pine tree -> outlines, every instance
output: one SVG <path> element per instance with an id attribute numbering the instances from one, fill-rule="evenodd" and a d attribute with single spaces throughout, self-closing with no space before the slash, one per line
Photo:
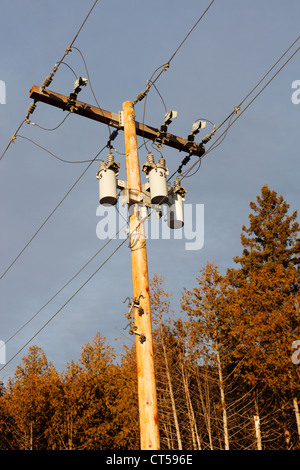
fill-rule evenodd
<path id="1" fill-rule="evenodd" d="M 250 213 L 249 218 L 250 223 L 248 228 L 242 226 L 241 243 L 244 249 L 242 256 L 235 256 L 234 261 L 242 266 L 237 270 L 229 270 L 228 273 L 231 277 L 231 281 L 235 278 L 246 277 L 252 272 L 263 267 L 274 271 L 276 266 L 280 265 L 284 268 L 290 267 L 299 268 L 300 258 L 300 239 L 298 238 L 299 229 L 299 225 L 296 220 L 297 216 L 297 210 L 290 215 L 288 214 L 289 206 L 282 196 L 277 196 L 276 192 L 269 189 L 267 185 L 264 185 L 261 190 L 261 196 L 257 196 L 257 203 L 251 201 L 250 206 L 254 213 Z"/>
<path id="2" fill-rule="evenodd" d="M 38 449 L 47 449 L 51 444 L 51 429 L 50 425 L 53 412 L 53 397 L 55 396 L 59 381 L 58 375 L 53 365 L 47 361 L 44 351 L 36 346 L 29 347 L 28 355 L 23 358 L 21 364 L 17 367 L 13 378 L 9 380 L 8 386 L 5 396 L 5 407 L 9 432 L 13 435 L 14 448 L 31 450 Z"/>
<path id="3" fill-rule="evenodd" d="M 120 429 L 119 417 L 115 410 L 119 395 L 119 366 L 114 364 L 115 354 L 112 348 L 106 344 L 106 339 L 98 332 L 92 342 L 84 345 L 78 363 L 71 363 L 68 367 L 64 377 L 64 391 L 65 413 L 67 420 L 68 448 L 81 450 L 110 449 L 114 444 L 114 440 L 118 434 Z"/>
<path id="4" fill-rule="evenodd" d="M 283 410 L 288 402 L 294 403 L 299 392 L 299 368 L 295 368 L 291 360 L 293 342 L 300 337 L 299 261 L 300 241 L 298 237 L 299 229 L 296 210 L 289 216 L 289 206 L 283 198 L 264 185 L 261 191 L 261 196 L 257 196 L 257 203 L 251 202 L 249 207 L 255 212 L 249 215 L 249 227 L 242 226 L 241 242 L 243 247 L 243 254 L 234 258 L 235 262 L 240 264 L 240 268 L 227 270 L 227 279 L 232 288 L 227 290 L 231 308 L 231 326 L 229 332 L 231 344 L 231 358 L 235 368 L 235 373 L 241 377 L 260 394 L 262 390 L 268 390 L 275 396 L 282 397 L 279 409 Z M 284 432 L 287 437 L 287 426 L 283 425 Z M 285 419 L 286 413 L 282 413 Z"/>

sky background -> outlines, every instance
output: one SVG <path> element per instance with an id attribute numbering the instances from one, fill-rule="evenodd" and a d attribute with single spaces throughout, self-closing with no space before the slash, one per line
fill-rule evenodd
<path id="1" fill-rule="evenodd" d="M 289 203 L 291 212 L 299 208 L 299 143 L 300 105 L 292 104 L 292 81 L 300 80 L 299 51 L 230 129 L 225 141 L 202 160 L 201 169 L 193 176 L 182 181 L 187 190 L 186 204 L 204 204 L 204 246 L 200 251 L 185 250 L 186 240 L 147 240 L 149 278 L 156 273 L 165 277 L 167 290 L 173 293 L 173 308 L 180 315 L 179 301 L 182 289 L 196 286 L 196 277 L 208 261 L 215 263 L 222 274 L 234 264 L 233 257 L 241 253 L 240 235 L 243 224 L 248 225 L 249 203 L 255 200 L 265 182 Z M 245 97 L 299 35 L 299 0 L 226 0 L 216 0 L 156 83 L 167 109 L 175 109 L 178 113 L 168 132 L 187 138 L 194 120 L 205 118 L 219 125 Z M 96 6 L 74 44 L 84 55 L 97 99 L 102 108 L 114 112 L 121 110 L 124 101 L 135 100 L 156 68 L 167 62 L 190 29 L 208 5 L 210 1 L 155 0 L 148 2 L 133 0 L 101 0 Z M 28 247 L 0 282 L 0 339 L 6 341 L 84 265 L 106 241 L 97 239 L 98 182 L 96 178 L 99 162 L 95 162 Z M 74 0 L 52 0 L 51 4 L 40 0 L 1 0 L 0 59 L 0 79 L 6 83 L 6 104 L 0 104 L 0 154 L 27 113 L 30 102 L 29 91 L 32 85 L 40 85 L 63 55 L 93 3 Z M 134 339 L 123 328 L 127 325 L 125 297 L 132 296 L 130 251 L 126 242 L 121 248 L 78 294 L 1 373 L 4 379 L 11 375 L 32 343 L 40 346 L 60 373 L 72 359 L 79 359 L 82 347 L 100 331 L 118 352 Z M 18 137 L 0 162 L 0 211 L 1 215 L 0 260 L 2 274 L 88 165 L 62 163 L 28 141 Z M 68 161 L 91 160 L 108 140 L 108 126 L 72 114 L 56 131 L 49 132 L 25 123 L 19 132 Z M 88 267 L 27 326 L 5 345 L 7 362 L 74 293 L 121 242 L 114 239 Z M 165 110 L 157 91 L 152 86 L 146 102 L 145 123 L 158 128 L 163 122 Z M 61 110 L 39 103 L 30 120 L 45 127 L 54 128 L 67 114 Z M 73 89 L 75 77 L 68 66 L 61 64 L 49 89 L 68 96 Z M 163 152 L 171 175 L 177 169 L 185 154 L 164 146 Z M 79 76 L 87 77 L 79 52 L 74 50 L 64 59 Z M 299 41 L 242 107 L 241 111 L 298 46 Z M 83 88 L 78 99 L 96 106 L 89 86 Z M 124 153 L 124 135 L 121 130 L 113 145 L 120 154 Z M 126 179 L 124 155 L 116 154 L 116 160 L 121 163 L 119 178 Z M 144 101 L 135 107 L 137 121 L 143 122 Z M 141 166 L 146 159 L 147 150 L 143 146 L 139 152 Z M 204 132 L 195 137 L 198 143 L 211 128 L 209 122 Z M 106 159 L 106 149 L 99 158 Z M 156 158 L 160 155 L 150 146 Z M 144 142 L 138 137 L 138 146 Z"/>

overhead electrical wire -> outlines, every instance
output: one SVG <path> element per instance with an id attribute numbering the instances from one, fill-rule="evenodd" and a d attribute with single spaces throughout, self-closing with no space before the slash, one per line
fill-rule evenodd
<path id="1" fill-rule="evenodd" d="M 121 247 L 126 241 L 129 237 L 129 234 L 117 247 L 101 264 L 93 274 L 89 276 L 89 277 L 75 292 L 71 297 L 69 297 L 67 301 L 46 321 L 27 342 L 12 356 L 0 370 L 0 372 L 27 346 L 53 319 L 69 304 L 69 303 L 86 285 L 100 270 L 112 257 Z"/>
<path id="2" fill-rule="evenodd" d="M 98 161 L 100 160 L 96 158 L 88 160 L 82 160 L 74 161 L 66 160 L 58 156 L 46 148 L 39 144 L 33 140 L 27 137 L 17 134 L 18 137 L 28 141 L 46 152 L 56 159 L 64 163 L 74 164 L 78 164 L 93 162 Z M 107 147 L 107 146 L 108 145 L 104 146 Z"/>
<path id="3" fill-rule="evenodd" d="M 1 369 L 0 367 L 0 372 L 26 347 L 67 305 L 87 284 L 102 268 L 123 245 L 126 241 L 137 234 L 134 234 L 140 225 L 146 221 L 154 211 L 156 209 L 152 209 L 148 212 L 147 216 L 143 217 L 133 231 L 129 232 L 126 237 L 117 247 L 101 264 L 92 275 L 91 274 L 88 278 L 68 299 L 35 333 L 6 363 Z M 41 310 L 53 300 L 65 287 L 71 283 L 73 279 L 79 275 L 83 270 L 98 254 L 103 249 L 109 244 L 114 237 L 109 239 L 106 243 L 72 278 L 42 307 L 16 332 L 9 338 L 9 340 L 13 338 L 20 331 L 35 317 L 39 314 Z M 126 222 L 118 231 L 115 235 L 116 236 L 128 223 Z M 129 245 L 132 250 L 133 246 Z"/>
<path id="4" fill-rule="evenodd" d="M 273 75 L 258 93 L 254 97 L 241 112 L 240 107 L 246 100 L 263 81 L 275 67 L 290 50 L 296 43 L 300 39 L 300 35 L 298 37 L 269 70 L 241 102 L 227 117 L 216 129 L 217 130 L 219 129 L 229 120 L 227 127 L 223 132 L 217 139 L 193 165 L 182 175 L 180 181 L 186 177 L 189 173 L 199 162 L 205 156 L 214 149 L 222 143 L 228 132 L 230 128 L 241 116 L 255 100 L 259 96 L 278 74 L 288 63 L 295 55 L 299 50 L 299 46 L 293 53 L 279 69 Z M 233 120 L 234 114 L 237 114 L 237 117 Z M 219 142 L 220 138 L 222 140 Z"/>
<path id="5" fill-rule="evenodd" d="M 132 245 L 130 242 L 129 246 L 132 250 L 137 242 L 137 235 L 142 235 L 136 232 L 140 225 L 150 218 L 151 214 L 156 210 L 153 207 L 147 214 L 146 216 L 142 218 L 133 231 L 129 232 L 125 239 L 121 242 L 118 246 L 104 261 L 97 269 L 75 292 L 62 306 L 61 308 L 57 310 L 27 342 L 10 358 L 2 368 L 0 368 L 0 372 L 36 337 L 63 309 L 102 268 L 107 262 L 121 247 L 126 241 L 132 237 L 136 237 L 135 238 Z M 108 240 L 105 245 L 92 256 L 88 262 L 61 288 L 23 325 L 6 341 L 6 343 L 14 337 L 29 323 L 61 292 L 75 279 L 96 256 L 101 252 L 128 223 L 126 220 L 126 223 L 116 232 L 115 236 Z"/>
<path id="6" fill-rule="evenodd" d="M 268 82 L 250 102 L 236 118 L 233 122 L 231 122 L 235 112 L 234 110 L 216 129 L 220 129 L 229 118 L 230 120 L 229 124 L 226 129 L 217 140 L 198 160 L 183 176 L 181 179 L 187 176 L 193 167 L 204 157 L 208 153 L 215 148 L 218 141 L 222 136 L 226 135 L 229 129 L 244 112 L 253 102 L 298 51 L 299 47 L 292 55 L 272 77 Z M 9 361 L 13 360 L 29 343 L 48 324 L 75 296 L 104 265 L 123 244 L 131 236 L 129 235 L 112 253 L 100 266 L 85 282 L 68 300 L 35 334 Z M 155 83 L 163 72 L 168 68 L 171 61 L 193 30 L 197 25 L 214 2 L 213 0 L 180 44 L 171 57 L 168 62 L 157 69 L 152 76 L 159 70 L 163 68 L 154 80 L 148 81 L 147 92 L 141 99 L 147 96 L 149 90 Z M 2 278 L 31 242 L 36 235 L 67 196 L 72 190 L 88 169 L 98 156 L 107 146 L 106 144 L 100 151 L 80 176 L 61 201 L 52 212 L 31 239 L 3 274 L 0 278 L 1 280 Z M 289 48 L 273 66 L 261 80 L 244 99 L 240 104 L 239 108 L 277 64 L 298 40 L 299 36 L 294 43 Z M 88 17 L 98 1 L 97 0 L 94 4 L 74 39 L 69 47 L 71 48 Z M 17 134 L 25 121 L 23 121 L 20 125 L 13 137 Z M 2 155 L 0 159 L 2 159 L 13 139 L 12 139 Z M 85 62 L 81 52 L 78 48 L 73 47 L 73 49 L 77 49 Z M 60 65 L 67 54 L 65 54 L 58 65 Z M 97 103 L 100 108 L 92 88 L 91 89 Z M 47 151 L 48 150 L 31 141 L 35 144 Z M 97 252 L 91 260 L 87 264 L 99 253 Z M 76 277 L 83 268 L 74 276 Z M 71 282 L 70 280 L 63 288 Z M 28 140 L 30 140 L 25 137 L 18 135 Z M 55 296 L 62 291 L 60 290 Z M 105 247 L 103 247 L 98 251 L 100 251 Z M 222 140 L 218 145 L 224 140 Z M 65 162 L 72 163 L 67 161 Z"/>
<path id="7" fill-rule="evenodd" d="M 203 18 L 214 2 L 214 0 L 211 1 L 211 2 L 190 30 L 173 53 L 168 61 L 160 66 L 155 70 L 150 78 L 147 82 L 147 86 L 146 89 L 139 94 L 137 96 L 133 103 L 134 105 L 145 98 L 147 95 L 151 87 L 152 87 L 162 74 L 165 71 L 169 68 L 171 62 L 182 46 L 192 32 Z M 160 69 L 160 71 L 157 76 L 153 79 L 153 76 L 159 71 Z"/>
<path id="8" fill-rule="evenodd" d="M 5 346 L 10 341 L 21 331 L 35 318 L 44 310 L 46 306 L 47 306 L 78 276 L 108 245 L 128 224 L 127 220 L 126 222 L 116 233 L 113 238 L 110 238 L 85 264 L 66 282 L 43 306 L 38 309 L 36 313 L 32 316 L 14 333 L 5 341 Z"/>
<path id="9" fill-rule="evenodd" d="M 89 164 L 85 170 L 81 174 L 75 182 L 67 192 L 62 199 L 52 211 L 41 225 L 36 231 L 33 235 L 28 242 L 2 274 L 0 277 L 0 281 L 4 277 L 9 270 L 15 263 L 40 231 L 48 221 L 70 193 L 95 161 L 97 161 L 97 157 L 101 154 L 104 149 L 107 148 L 111 149 L 111 142 L 117 137 L 119 129 L 115 129 L 114 132 L 110 132 L 110 128 L 108 125 L 109 133 L 109 139 L 106 145 L 98 152 L 94 158 L 90 160 L 78 161 L 70 161 L 63 159 L 44 147 L 32 140 L 27 137 L 16 134 L 20 137 L 32 143 L 42 149 L 55 158 L 65 163 L 85 163 L 89 162 Z M 66 119 L 70 113 L 62 121 L 59 125 L 52 129 L 42 128 L 45 130 L 56 130 Z M 99 105 L 96 97 L 92 89 L 92 91 L 95 99 L 99 107 Z M 87 73 L 88 73 L 86 63 L 83 56 L 82 57 L 84 61 Z M 32 123 L 29 121 L 31 125 L 37 125 L 36 123 Z"/>
<path id="10" fill-rule="evenodd" d="M 71 113 L 70 111 L 59 124 L 53 128 L 46 128 L 36 123 L 30 122 L 31 125 L 36 126 L 45 131 L 54 131 L 58 129 L 66 120 L 70 115 Z M 22 137 L 17 133 L 16 132 L 16 137 Z"/>
<path id="11" fill-rule="evenodd" d="M 70 44 L 66 49 L 62 57 L 58 63 L 56 63 L 51 73 L 48 77 L 47 77 L 51 84 L 51 82 L 59 67 L 63 62 L 65 58 L 73 47 L 73 45 L 85 24 L 99 0 L 96 0 L 89 11 L 84 20 L 81 24 L 78 30 Z M 8 150 L 11 144 L 15 142 L 16 135 L 20 130 L 21 128 L 28 118 L 28 113 L 27 111 L 27 115 L 24 120 L 20 123 L 15 132 L 12 136 L 11 139 L 3 152 L 0 157 L 0 161 L 1 161 Z M 44 86 L 45 80 L 42 86 L 42 89 Z"/>
<path id="12" fill-rule="evenodd" d="M 5 270 L 0 277 L 0 281 L 7 273 L 28 247 L 41 230 L 46 224 L 60 206 L 82 178 L 91 166 L 96 159 L 104 150 L 110 146 L 110 140 L 96 155 L 90 162 L 74 183 L 72 185 L 60 201 L 51 212 L 40 226 L 35 232 L 31 238 L 10 264 Z"/>
<path id="13" fill-rule="evenodd" d="M 46 83 L 51 82 L 59 66 L 63 63 L 65 58 L 68 54 L 72 48 L 77 50 L 80 54 L 83 60 L 88 77 L 90 78 L 86 62 L 82 53 L 79 48 L 75 47 L 73 45 L 85 23 L 99 0 L 96 0 L 72 41 L 70 45 L 67 47 L 65 52 L 61 59 L 54 67 L 49 79 L 44 81 L 43 86 L 44 88 Z M 83 173 L 70 189 L 58 205 L 57 205 L 44 222 L 34 234 L 29 241 L 17 256 L 0 277 L 0 281 L 29 245 L 42 228 L 71 191 L 82 177 L 99 154 L 91 161 L 89 165 Z M 164 68 L 169 67 L 170 63 L 173 59 L 186 40 L 204 16 L 214 2 L 213 0 L 194 25 L 174 52 L 167 63 L 168 64 L 164 64 Z M 28 121 L 28 111 L 26 118 L 22 122 L 13 136 L 7 147 L 4 152 L 1 156 L 0 159 L 1 160 L 8 149 L 11 143 L 15 141 L 17 135 L 24 122 Z M 161 72 L 154 80 L 150 80 L 148 91 L 154 84 L 158 79 L 161 74 Z M 99 108 L 100 108 L 99 104 L 92 87 L 89 78 L 89 81 L 92 93 Z M 41 147 L 56 158 L 63 160 L 56 156 L 46 149 Z M 36 145 L 40 146 L 30 139 L 23 137 L 24 139 L 30 140 Z M 111 137 L 110 128 L 108 125 L 109 132 Z"/>
<path id="14" fill-rule="evenodd" d="M 79 48 L 74 46 L 71 48 L 77 50 L 81 57 L 84 64 L 85 69 L 87 74 L 88 81 L 92 94 L 99 109 L 101 109 L 101 107 L 98 101 L 92 85 L 89 72 L 86 61 L 83 54 Z M 111 135 L 111 132 L 109 124 L 107 124 L 109 135 Z"/>
<path id="15" fill-rule="evenodd" d="M 111 254 L 99 267 L 64 304 L 31 338 L 4 366 L 1 370 L 5 367 L 46 327 L 49 323 L 80 291 L 116 252 L 123 245 L 130 235 L 128 235 Z M 72 190 L 98 156 L 107 146 L 107 144 L 96 156 L 89 164 L 88 166 L 72 186 L 60 202 L 50 214 L 33 236 L 5 271 L 0 278 L 1 280 L 4 276 L 17 260 L 29 245 L 56 210 Z M 48 78 L 48 83 L 50 78 L 52 80 L 54 75 L 66 56 L 70 51 L 77 37 L 96 4 L 97 4 L 98 0 L 96 0 L 84 21 L 78 31 L 70 45 L 66 50 L 61 60 L 55 66 L 51 74 Z M 207 9 L 186 36 L 169 60 L 167 64 L 164 65 L 164 71 L 168 67 L 171 61 L 187 38 L 199 22 L 214 1 L 213 0 Z M 14 142 L 19 131 L 24 123 L 24 122 L 28 122 L 29 110 L 24 121 L 22 121 L 2 155 L 1 155 L 0 160 L 2 159 L 12 142 Z M 89 75 L 85 60 L 81 52 L 78 48 L 76 48 L 80 54 L 84 62 L 87 73 Z M 20 135 L 19 136 L 32 142 L 47 151 L 48 150 L 36 143 L 32 140 Z M 159 78 L 160 74 L 154 79 L 156 80 L 150 82 L 150 86 L 155 86 L 154 83 Z M 93 90 L 92 85 L 91 87 L 92 93 L 100 109 L 99 104 Z M 35 109 L 35 104 L 31 107 L 32 111 Z M 47 80 L 46 79 L 42 87 L 46 87 L 44 85 Z M 54 130 L 63 123 L 60 123 Z M 50 152 L 54 157 L 58 157 Z M 156 87 L 155 87 L 159 95 L 160 95 Z M 111 143 L 111 138 L 108 142 Z M 75 75 L 75 72 L 71 69 Z M 109 131 L 110 133 L 110 129 L 108 125 Z M 57 293 L 53 298 L 56 297 Z M 65 286 L 69 284 L 68 282 Z M 17 331 L 20 331 L 23 327 L 22 328 Z M 162 101 L 164 102 L 161 96 Z"/>

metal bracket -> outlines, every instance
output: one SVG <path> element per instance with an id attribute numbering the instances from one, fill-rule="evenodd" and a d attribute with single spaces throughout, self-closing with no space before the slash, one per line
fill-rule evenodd
<path id="1" fill-rule="evenodd" d="M 117 183 L 117 189 L 121 189 L 122 205 L 123 206 L 127 204 L 141 204 L 147 207 L 151 207 L 151 202 L 149 188 L 148 190 L 149 184 L 143 185 L 142 193 L 137 191 L 128 189 L 128 185 L 127 181 L 118 180 Z"/>
<path id="2" fill-rule="evenodd" d="M 141 294 L 140 293 L 139 297 L 135 297 L 131 302 L 130 296 L 126 298 L 123 303 L 125 303 L 127 299 L 128 300 L 129 300 L 128 304 L 129 310 L 127 314 L 125 314 L 125 315 L 129 321 L 128 325 L 123 329 L 125 329 L 129 326 L 131 327 L 129 333 L 129 334 L 133 335 L 137 335 L 141 338 L 139 340 L 142 345 L 146 340 L 146 336 L 143 334 L 138 332 L 137 329 L 138 327 L 135 325 L 133 325 L 133 320 L 131 319 L 132 311 L 135 308 L 139 309 L 138 310 L 138 315 L 141 316 L 144 314 L 144 310 L 140 305 L 140 298 L 144 298 L 145 297 Z"/>
<path id="3" fill-rule="evenodd" d="M 124 127 L 123 111 L 119 111 L 118 115 L 119 123 L 119 127 L 123 127 L 122 128 Z"/>
<path id="4" fill-rule="evenodd" d="M 146 336 L 143 334 L 136 331 L 137 330 L 137 326 L 133 326 L 129 333 L 132 335 L 134 334 L 140 336 L 140 339 L 139 340 L 142 345 L 146 340 Z"/>
<path id="5" fill-rule="evenodd" d="M 140 305 L 139 299 L 144 297 L 141 293 L 140 296 L 133 299 L 134 300 L 130 302 L 130 298 L 128 297 L 125 299 L 123 303 L 125 303 L 127 299 L 129 300 L 128 304 L 129 310 L 125 315 L 128 320 L 130 320 L 132 312 L 132 311 L 134 308 L 138 308 L 138 315 L 141 316 L 144 314 L 144 310 Z"/>

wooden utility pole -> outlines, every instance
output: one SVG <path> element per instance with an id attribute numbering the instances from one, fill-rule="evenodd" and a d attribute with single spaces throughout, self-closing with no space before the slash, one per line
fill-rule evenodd
<path id="1" fill-rule="evenodd" d="M 132 266 L 133 298 L 138 300 L 140 305 L 143 309 L 143 313 L 139 314 L 139 309 L 134 309 L 134 325 L 136 337 L 136 349 L 138 384 L 139 415 L 140 423 L 140 445 L 142 450 L 160 450 L 157 402 L 154 365 L 152 333 L 149 290 L 146 244 L 144 233 L 144 226 L 141 222 L 137 210 L 133 210 L 133 203 L 129 202 L 130 213 L 129 224 L 131 236 L 130 241 Z M 123 116 L 126 160 L 127 182 L 129 192 L 141 194 L 140 168 L 138 155 L 134 109 L 132 102 L 126 101 L 123 105 Z"/>
<path id="2" fill-rule="evenodd" d="M 134 309 L 134 325 L 132 330 L 136 338 L 136 346 L 139 412 L 140 424 L 140 446 L 142 450 L 160 450 L 158 415 L 153 350 L 148 274 L 146 245 L 143 225 L 140 212 L 141 206 L 136 204 L 136 196 L 142 192 L 140 176 L 140 170 L 137 146 L 137 135 L 153 141 L 158 140 L 165 145 L 176 149 L 200 157 L 206 152 L 203 143 L 198 144 L 190 140 L 176 136 L 165 131 L 161 133 L 159 129 L 135 121 L 134 106 L 130 100 L 123 103 L 123 115 L 107 111 L 90 105 L 69 97 L 33 85 L 29 95 L 36 102 L 40 101 L 53 106 L 111 126 L 124 131 L 126 159 L 127 185 L 129 200 L 129 214 L 130 242 L 132 266 L 133 294 L 133 301 L 140 306 Z"/>

